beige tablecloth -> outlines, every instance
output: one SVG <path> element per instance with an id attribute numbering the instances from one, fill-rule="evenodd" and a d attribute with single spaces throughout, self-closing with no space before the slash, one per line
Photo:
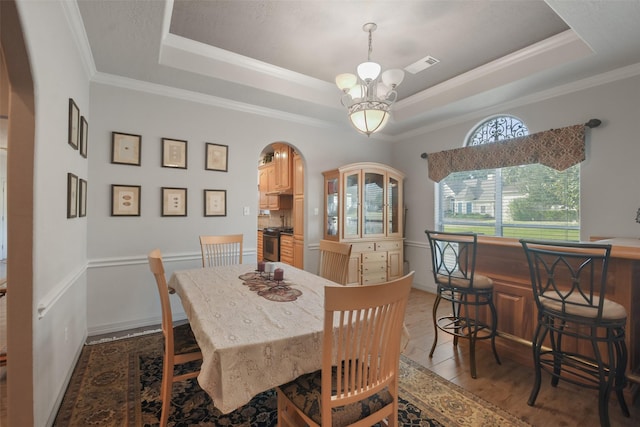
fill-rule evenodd
<path id="1" fill-rule="evenodd" d="M 257 394 L 294 379 L 302 374 L 312 372 L 321 368 L 323 320 L 324 316 L 324 286 L 339 286 L 335 283 L 285 264 L 277 263 L 284 271 L 285 282 L 303 293 L 295 301 L 277 302 L 268 300 L 254 292 L 239 279 L 240 275 L 254 270 L 254 265 L 237 265 L 178 271 L 173 274 L 169 282 L 180 297 L 190 323 L 203 354 L 203 364 L 198 379 L 199 384 L 212 398 L 216 407 L 226 414 L 245 404 Z"/>

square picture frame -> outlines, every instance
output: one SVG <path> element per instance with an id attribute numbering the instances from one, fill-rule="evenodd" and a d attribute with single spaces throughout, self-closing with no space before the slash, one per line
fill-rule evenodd
<path id="1" fill-rule="evenodd" d="M 112 132 L 112 148 L 111 163 L 137 166 L 141 166 L 141 135 L 118 132 Z"/>
<path id="2" fill-rule="evenodd" d="M 161 198 L 162 202 L 161 213 L 162 217 L 173 216 L 187 216 L 187 188 L 163 187 L 161 189 Z"/>
<path id="3" fill-rule="evenodd" d="M 79 152 L 82 157 L 87 158 L 88 140 L 88 123 L 85 117 L 81 115 L 80 122 L 80 141 Z"/>
<path id="4" fill-rule="evenodd" d="M 226 198 L 227 190 L 205 189 L 204 192 L 204 217 L 227 216 L 226 202 Z"/>
<path id="5" fill-rule="evenodd" d="M 78 214 L 79 217 L 86 217 L 87 213 L 87 181 L 84 179 L 80 179 L 79 182 L 78 199 L 79 197 Z"/>
<path id="6" fill-rule="evenodd" d="M 80 112 L 78 106 L 72 98 L 69 98 L 68 107 L 68 143 L 74 150 L 78 150 L 79 142 L 79 138 Z"/>
<path id="7" fill-rule="evenodd" d="M 162 162 L 160 166 L 170 168 L 187 169 L 187 141 L 167 138 L 162 138 Z"/>
<path id="8" fill-rule="evenodd" d="M 226 145 L 211 143 L 206 143 L 205 150 L 205 170 L 209 170 L 227 172 L 228 170 L 228 146 Z"/>
<path id="9" fill-rule="evenodd" d="M 137 185 L 127 185 L 111 184 L 111 216 L 140 216 L 140 212 L 141 186 Z"/>
<path id="10" fill-rule="evenodd" d="M 67 173 L 67 218 L 76 218 L 78 213 L 78 178 L 75 174 L 71 173 Z"/>

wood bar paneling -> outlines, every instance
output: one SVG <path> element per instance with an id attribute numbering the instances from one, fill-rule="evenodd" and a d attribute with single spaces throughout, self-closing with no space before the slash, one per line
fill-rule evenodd
<path id="1" fill-rule="evenodd" d="M 513 337 L 517 340 L 498 339 L 497 343 L 499 354 L 514 358 L 524 364 L 533 364 L 530 344 L 537 321 L 537 312 L 532 292 L 527 261 L 521 244 L 515 239 L 479 236 L 476 266 L 476 272 L 491 277 L 494 281 L 494 300 L 498 313 L 498 331 L 506 337 Z M 627 372 L 634 381 L 640 371 L 640 240 L 630 239 L 611 239 L 601 241 L 613 245 L 607 278 L 606 297 L 623 305 L 627 311 L 626 339 L 629 355 Z M 586 346 L 579 345 L 581 351 L 591 352 Z M 567 348 L 579 344 L 566 341 Z"/>

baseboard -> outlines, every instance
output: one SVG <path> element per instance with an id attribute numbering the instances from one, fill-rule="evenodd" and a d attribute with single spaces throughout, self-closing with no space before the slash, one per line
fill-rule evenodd
<path id="1" fill-rule="evenodd" d="M 162 321 L 161 317 L 153 317 L 155 318 L 140 319 L 133 321 L 108 324 L 93 327 L 88 329 L 88 341 L 95 341 L 96 339 L 109 338 L 104 335 L 113 334 L 113 338 L 126 334 L 134 333 L 130 331 L 157 330 L 160 326 Z M 173 317 L 174 322 L 179 322 L 187 319 L 185 314 L 180 314 Z"/>

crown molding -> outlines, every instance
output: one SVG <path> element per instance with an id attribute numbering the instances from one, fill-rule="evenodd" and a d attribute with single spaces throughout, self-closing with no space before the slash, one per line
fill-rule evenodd
<path id="1" fill-rule="evenodd" d="M 517 98 L 517 99 L 499 104 L 479 110 L 467 114 L 459 115 L 454 118 L 437 122 L 437 123 L 414 129 L 397 135 L 396 143 L 404 140 L 456 125 L 467 121 L 486 117 L 499 111 L 504 111 L 547 100 L 596 87 L 606 84 L 640 75 L 640 63 L 636 63 L 631 65 L 559 86 L 530 95 Z"/>
<path id="2" fill-rule="evenodd" d="M 96 74 L 96 68 L 91 49 L 77 2 L 75 1 L 62 1 L 62 5 L 65 16 L 69 24 L 76 45 L 80 52 L 80 56 L 85 69 L 85 71 L 89 79 Z"/>
<path id="3" fill-rule="evenodd" d="M 288 113 L 278 110 L 267 108 L 214 96 L 154 83 L 124 77 L 106 73 L 96 72 L 90 82 L 101 84 L 173 98 L 236 111 L 258 115 L 270 118 L 292 122 L 304 125 L 322 128 L 337 128 L 336 124 L 332 122 L 317 119 L 306 116 L 296 114 Z"/>

